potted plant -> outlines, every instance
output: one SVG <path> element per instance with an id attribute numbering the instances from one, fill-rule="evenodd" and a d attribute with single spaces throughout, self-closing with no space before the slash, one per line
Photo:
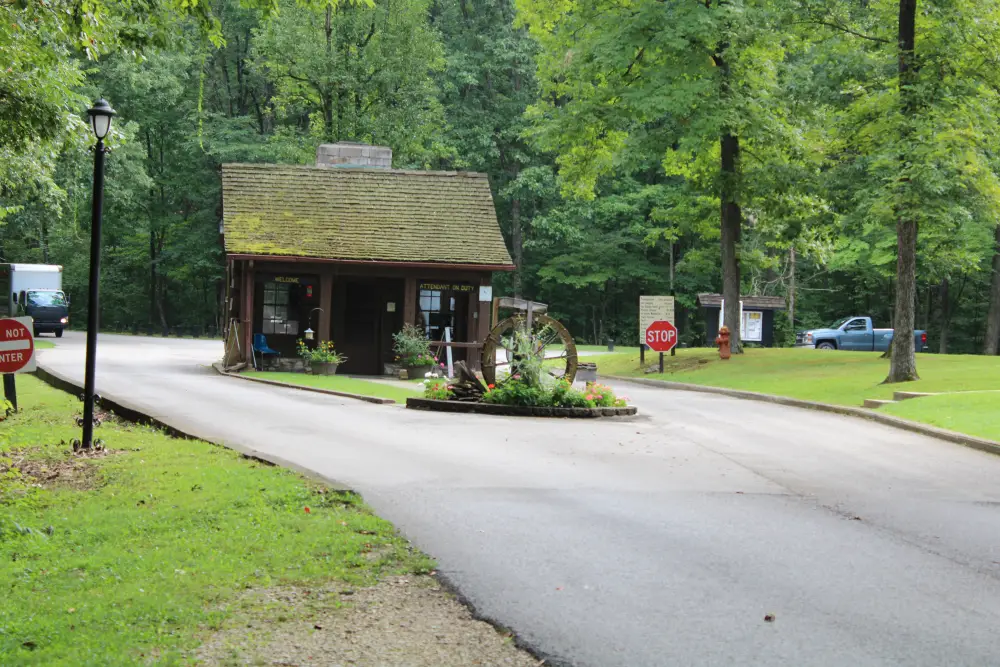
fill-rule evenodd
<path id="1" fill-rule="evenodd" d="M 430 352 L 430 343 L 426 338 L 422 329 L 412 324 L 406 324 L 401 331 L 393 335 L 395 358 L 400 367 L 407 372 L 408 378 L 418 378 L 423 377 L 433 369 L 441 367 L 440 360 Z"/>
<path id="2" fill-rule="evenodd" d="M 317 375 L 334 375 L 340 363 L 346 362 L 346 357 L 336 352 L 333 341 L 321 341 L 312 349 L 300 338 L 297 342 L 298 354 L 310 367 L 313 373 Z"/>

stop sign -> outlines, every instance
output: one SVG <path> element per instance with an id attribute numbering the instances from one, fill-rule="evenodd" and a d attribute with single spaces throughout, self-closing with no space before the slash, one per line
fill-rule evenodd
<path id="1" fill-rule="evenodd" d="M 0 320 L 0 373 L 7 374 L 25 371 L 31 371 L 35 369 L 33 336 L 31 328 L 32 324 L 31 318 L 8 318 Z"/>
<path id="2" fill-rule="evenodd" d="M 646 330 L 645 337 L 645 344 L 651 349 L 658 352 L 668 352 L 674 348 L 677 343 L 677 329 L 671 322 L 664 320 L 654 321 Z"/>

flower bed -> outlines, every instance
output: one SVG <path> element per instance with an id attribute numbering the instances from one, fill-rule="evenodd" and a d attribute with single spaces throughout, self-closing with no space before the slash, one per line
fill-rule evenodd
<path id="1" fill-rule="evenodd" d="M 609 387 L 595 383 L 588 383 L 584 391 L 575 390 L 567 380 L 557 380 L 553 386 L 534 385 L 516 376 L 498 385 L 488 385 L 479 400 L 456 400 L 455 385 L 435 374 L 428 374 L 425 384 L 424 398 L 407 399 L 407 407 L 440 411 L 506 415 L 512 416 L 563 417 L 597 417 L 634 415 L 637 411 L 635 407 L 628 406 L 626 397 L 617 397 Z"/>

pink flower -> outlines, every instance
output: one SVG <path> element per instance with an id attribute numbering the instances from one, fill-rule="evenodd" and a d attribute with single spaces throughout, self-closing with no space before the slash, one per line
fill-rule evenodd
<path id="1" fill-rule="evenodd" d="M 445 364 L 444 363 L 440 363 L 440 367 L 443 368 L 445 368 Z"/>
<path id="2" fill-rule="evenodd" d="M 586 400 L 594 400 L 594 396 L 591 394 L 589 394 L 585 396 Z"/>

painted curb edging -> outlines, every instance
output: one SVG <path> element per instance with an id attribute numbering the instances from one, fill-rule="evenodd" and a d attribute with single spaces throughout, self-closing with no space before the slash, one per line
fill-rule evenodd
<path id="1" fill-rule="evenodd" d="M 270 465 L 286 468 L 308 478 L 321 483 L 336 491 L 355 492 L 351 488 L 338 481 L 276 455 L 259 451 L 241 444 L 198 433 L 197 429 L 180 425 L 167 419 L 150 414 L 148 410 L 140 408 L 121 398 L 98 392 L 101 398 L 100 407 L 128 421 L 140 424 L 149 425 L 162 430 L 173 437 L 195 440 L 199 440 L 235 451 L 246 458 Z M 35 374 L 38 378 L 56 389 L 78 396 L 84 391 L 83 386 L 61 374 L 46 368 L 39 362 Z"/>
<path id="2" fill-rule="evenodd" d="M 224 376 L 267 385 L 300 390 L 358 400 L 383 405 L 395 404 L 398 402 L 392 399 L 373 397 L 345 392 L 289 383 L 261 378 L 251 377 L 236 373 L 226 372 L 218 362 L 212 365 L 219 374 Z"/>
<path id="3" fill-rule="evenodd" d="M 659 380 L 618 376 L 601 376 L 609 380 L 643 385 L 660 388 L 711 394 L 746 400 L 750 400 L 837 414 L 864 419 L 899 429 L 943 440 L 995 455 L 1000 455 L 1000 442 L 969 435 L 875 412 L 869 409 L 842 406 L 755 392 Z"/>
<path id="4" fill-rule="evenodd" d="M 502 405 L 476 402 L 449 401 L 413 397 L 407 398 L 406 408 L 451 413 L 523 417 L 554 418 L 587 418 L 620 417 L 633 416 L 638 413 L 636 406 L 618 407 L 576 408 L 542 407 Z"/>

